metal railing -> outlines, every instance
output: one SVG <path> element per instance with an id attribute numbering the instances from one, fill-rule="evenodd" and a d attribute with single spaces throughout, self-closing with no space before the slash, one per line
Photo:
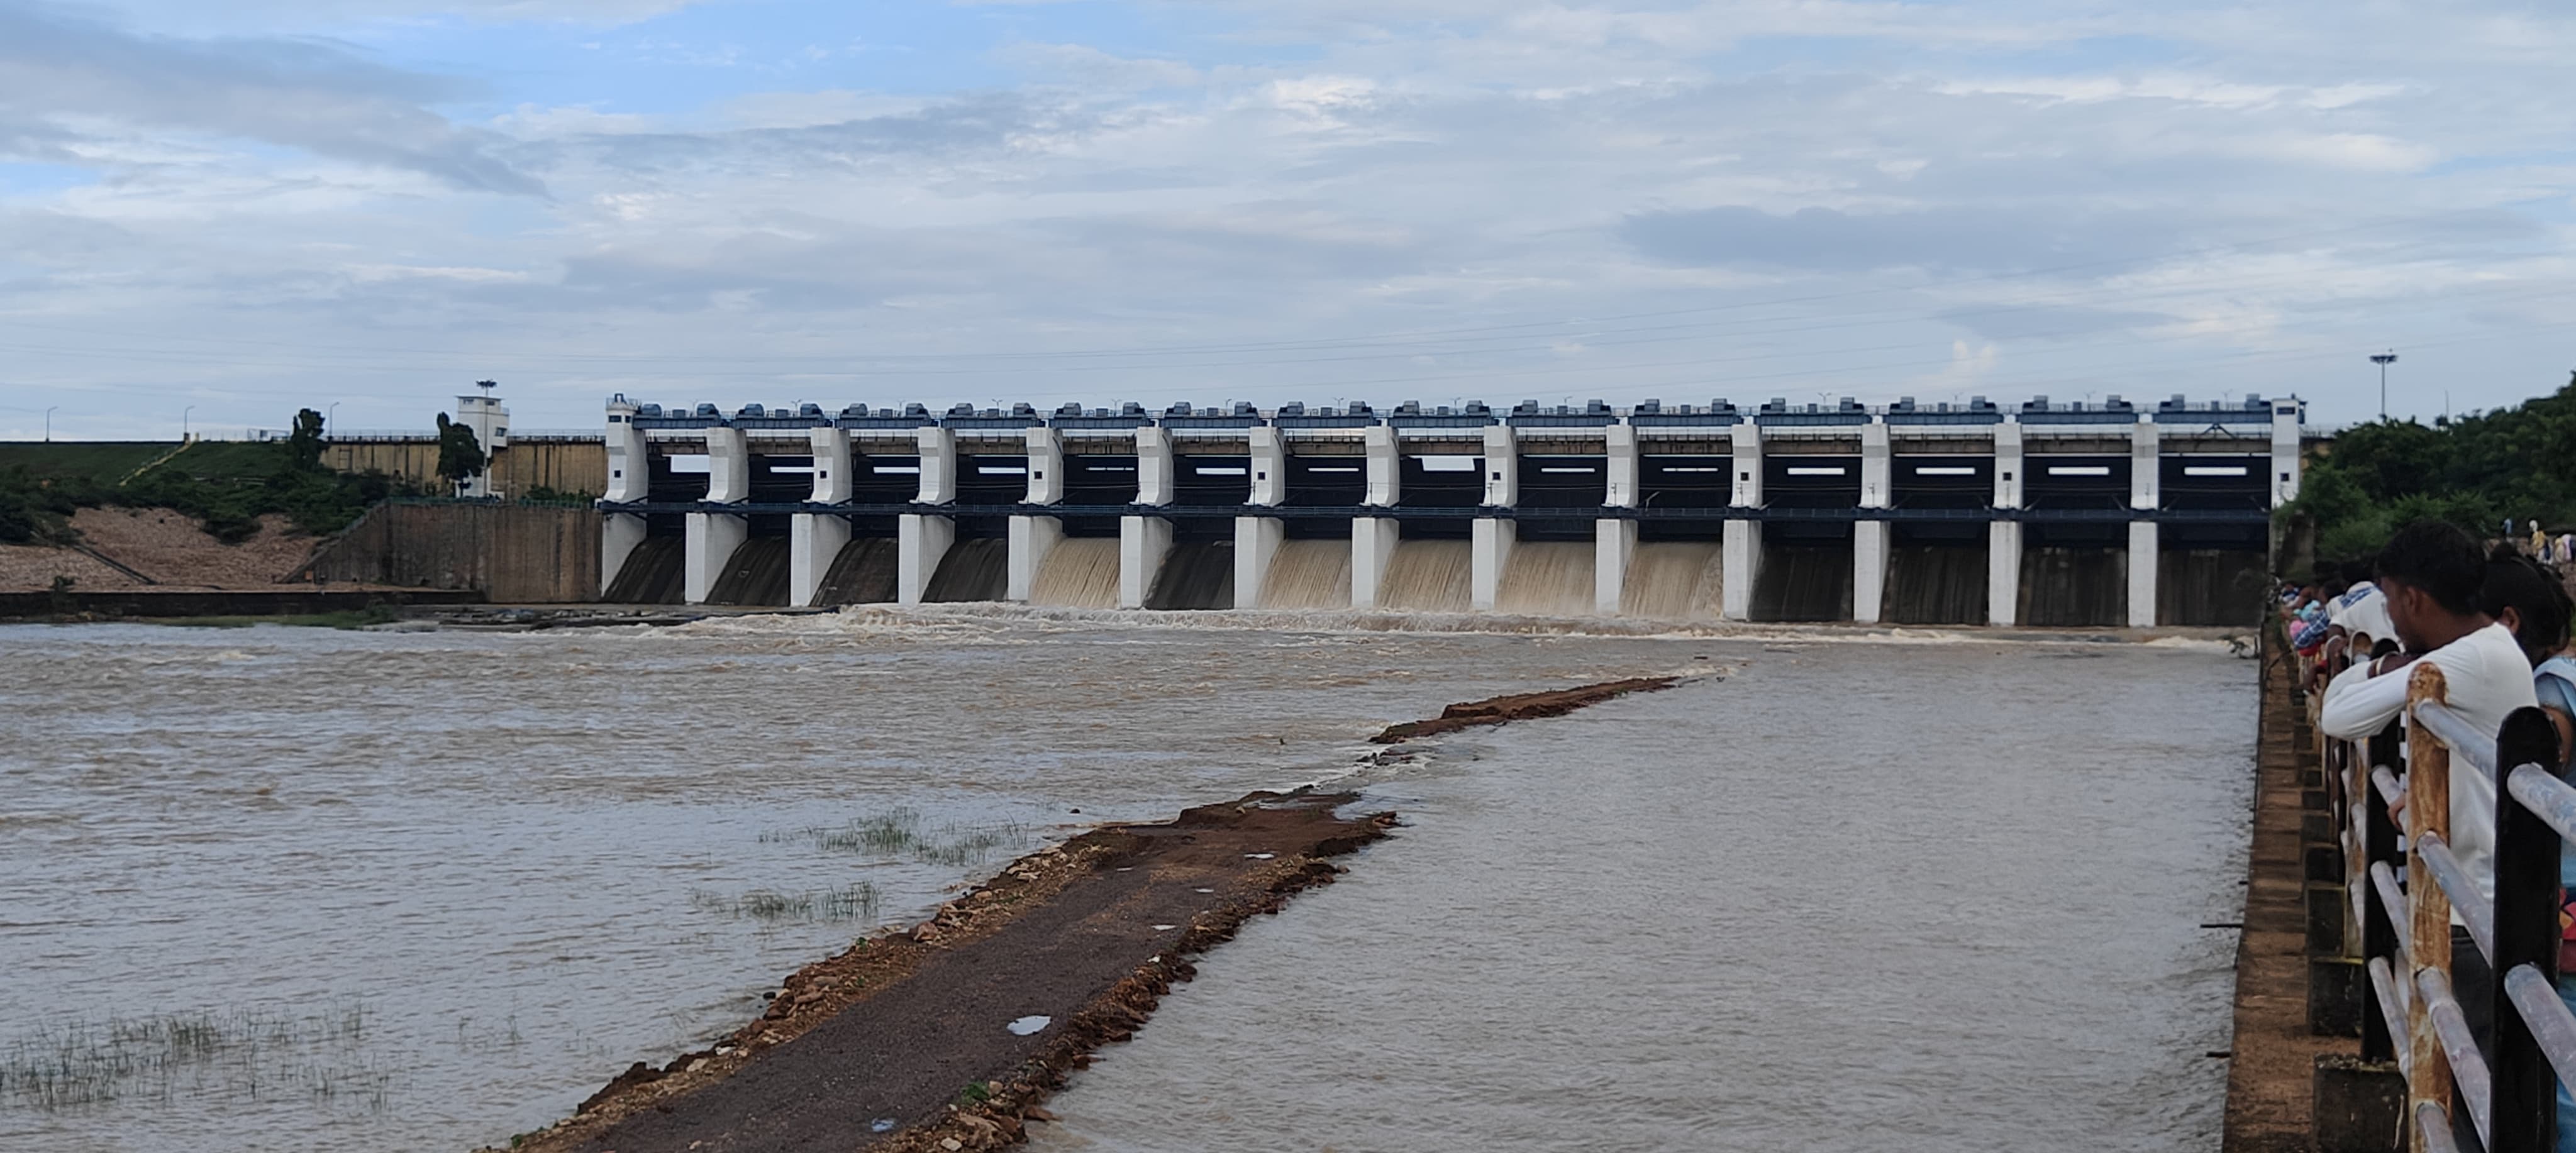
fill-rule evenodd
<path id="1" fill-rule="evenodd" d="M 2419 1153 L 2467 1148 L 2506 1153 L 2542 1153 L 2555 1147 L 2557 1084 L 2576 1086 L 2576 1020 L 2558 995 L 2560 860 L 2565 843 L 2576 840 L 2576 790 L 2556 774 L 2562 762 L 2556 727 L 2537 707 L 2517 709 L 2491 734 L 2449 706 L 2442 669 L 2420 662 L 2410 672 L 2407 715 L 2365 741 L 2325 741 L 2322 752 L 2345 859 L 2351 946 L 2364 963 L 2370 994 L 2362 999 L 2361 1056 L 2402 1069 L 2406 1084 L 2405 1145 Z M 2452 773 L 2475 773 L 2496 784 L 2491 883 L 2483 886 L 2453 851 Z M 2455 916 L 2476 957 L 2453 956 Z M 2322 661 L 2327 673 L 2347 663 L 2336 647 Z M 2463 999 L 2487 1008 L 2474 1023 Z M 2479 983 L 2455 988 L 2455 978 Z"/>

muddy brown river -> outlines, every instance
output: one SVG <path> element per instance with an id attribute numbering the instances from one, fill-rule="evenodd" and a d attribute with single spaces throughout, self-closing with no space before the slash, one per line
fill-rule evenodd
<path id="1" fill-rule="evenodd" d="M 666 1061 L 754 1016 L 780 976 L 1093 819 L 1150 819 L 1254 789 L 1336 778 L 1404 814 L 1407 828 L 1347 861 L 1352 872 L 1211 954 L 1133 1043 L 1112 1047 L 1058 1099 L 1041 1150 L 2214 1148 L 2225 1070 L 2233 935 L 2196 926 L 2236 919 L 2251 779 L 2255 667 L 2210 644 L 2114 645 L 1973 638 L 1751 640 L 1387 631 L 1320 616 L 1265 630 L 1139 623 L 1130 615 L 952 610 L 710 622 L 678 629 L 495 634 L 81 626 L 0 627 L 0 877 L 0 1146 L 81 1150 L 466 1149 L 547 1124 L 634 1060 Z M 1364 761 L 1378 727 L 1499 692 L 1675 671 L 1724 674 L 1568 716 L 1437 738 L 1388 763 Z"/>

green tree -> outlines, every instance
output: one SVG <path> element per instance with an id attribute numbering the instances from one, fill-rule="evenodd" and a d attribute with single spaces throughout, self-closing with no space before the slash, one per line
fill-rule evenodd
<path id="1" fill-rule="evenodd" d="M 288 444 L 291 460 L 296 468 L 307 471 L 319 470 L 325 446 L 323 414 L 311 408 L 302 408 L 296 414 Z"/>
<path id="2" fill-rule="evenodd" d="M 471 427 L 452 420 L 442 412 L 436 419 L 439 448 L 437 473 L 453 487 L 485 471 L 488 459 Z"/>
<path id="3" fill-rule="evenodd" d="M 2576 371 L 2566 387 L 2511 408 L 2472 413 L 2427 427 L 2413 421 L 2383 420 L 2345 430 L 2326 451 L 2307 462 L 2299 499 L 2281 512 L 2284 517 L 2306 516 L 2316 527 L 2318 556 L 2329 561 L 2370 557 L 2399 527 L 2418 519 L 2445 519 L 2483 537 L 2494 534 L 2505 516 L 2521 523 L 2535 518 L 2554 530 L 2576 525 Z"/>

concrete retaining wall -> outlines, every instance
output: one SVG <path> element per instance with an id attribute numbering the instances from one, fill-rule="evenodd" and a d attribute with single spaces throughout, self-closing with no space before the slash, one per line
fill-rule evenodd
<path id="1" fill-rule="evenodd" d="M 533 439 L 513 441 L 497 453 L 491 465 L 489 482 L 498 496 L 522 497 L 540 486 L 566 493 L 605 494 L 607 487 L 606 447 L 598 441 L 564 441 Z M 442 483 L 436 476 L 437 446 L 433 439 L 377 440 L 328 444 L 324 465 L 342 472 L 379 471 L 424 487 L 434 487 Z"/>
<path id="2" fill-rule="evenodd" d="M 284 589 L 276 591 L 212 590 L 134 590 L 71 592 L 59 600 L 50 592 L 0 592 L 0 619 L 44 618 L 73 613 L 146 618 L 217 616 L 262 616 L 357 611 L 380 605 L 436 605 L 480 603 L 485 597 L 473 591 L 409 590 L 328 591 L 311 589 Z"/>
<path id="3" fill-rule="evenodd" d="M 592 509 L 483 504 L 428 504 L 390 503 L 376 507 L 337 540 L 323 547 L 302 578 L 475 592 L 498 603 L 567 603 L 596 601 L 600 587 L 601 514 Z"/>

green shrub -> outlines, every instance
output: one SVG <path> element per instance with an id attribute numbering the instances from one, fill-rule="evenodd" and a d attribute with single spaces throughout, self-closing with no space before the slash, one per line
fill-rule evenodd
<path id="1" fill-rule="evenodd" d="M 2576 524 L 2576 372 L 2565 388 L 2516 406 L 2426 424 L 2385 419 L 2340 433 L 2329 451 L 2308 460 L 2298 500 L 2280 510 L 2281 517 L 2309 517 L 2315 525 L 2317 555 L 2324 559 L 2369 558 L 2401 526 L 2423 518 L 2450 521 L 2483 538 L 2496 533 L 2504 517 L 2513 517 L 2518 535 L 2529 519 L 2559 531 Z"/>

